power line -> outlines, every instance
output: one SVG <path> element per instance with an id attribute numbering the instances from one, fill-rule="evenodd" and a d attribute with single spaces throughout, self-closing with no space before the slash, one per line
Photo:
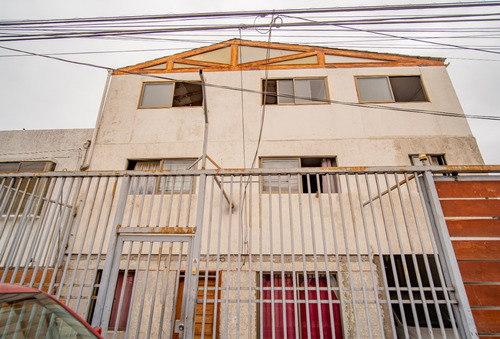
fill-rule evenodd
<path id="1" fill-rule="evenodd" d="M 0 26 L 30 25 L 53 24 L 100 22 L 118 22 L 150 20 L 181 19 L 204 18 L 216 18 L 256 16 L 295 14 L 332 13 L 355 12 L 390 11 L 411 10 L 440 9 L 482 7 L 500 6 L 500 1 L 470 1 L 472 2 L 446 3 L 439 3 L 416 5 L 417 4 L 403 5 L 366 6 L 346 7 L 336 7 L 318 8 L 270 10 L 248 11 L 217 12 L 191 13 L 156 15 L 128 16 L 106 17 L 96 17 L 64 19 L 38 20 L 8 21 L 0 22 Z"/>
<path id="2" fill-rule="evenodd" d="M 376 109 L 397 111 L 411 113 L 423 114 L 459 118 L 478 119 L 483 120 L 500 121 L 500 117 L 487 115 L 468 115 L 457 113 L 441 111 L 435 111 L 419 109 L 407 109 L 399 107 L 394 107 L 382 105 L 337 101 L 339 100 L 330 100 L 326 103 L 366 108 L 372 108 Z M 115 69 L 109 67 L 87 63 L 78 62 L 61 58 L 53 57 L 27 51 L 0 46 L 0 48 L 22 53 L 48 58 L 63 62 L 86 66 L 110 71 L 114 71 Z M 237 91 L 243 91 L 248 93 L 252 93 L 260 95 L 265 94 L 265 92 L 249 89 L 244 89 L 236 87 L 206 83 L 205 85 L 208 87 Z M 176 79 L 155 74 L 131 72 L 122 70 L 119 71 L 131 75 L 148 77 L 158 79 L 179 82 L 187 82 L 184 80 Z M 295 96 L 295 98 L 300 98 L 300 97 Z M 309 98 L 302 98 L 303 99 L 311 99 Z M 324 103 L 326 101 L 320 101 Z"/>
<path id="3" fill-rule="evenodd" d="M 212 25 L 211 24 L 185 25 L 166 25 L 150 27 L 145 28 L 144 26 L 132 27 L 128 29 L 86 30 L 69 30 L 55 32 L 51 31 L 33 32 L 29 34 L 21 33 L 14 34 L 10 33 L 0 35 L 0 41 L 18 41 L 73 38 L 91 38 L 109 36 L 138 35 L 142 35 L 166 33 L 193 32 L 198 32 L 218 30 L 227 30 L 238 29 L 242 23 Z M 396 17 L 368 19 L 366 18 L 354 20 L 337 20 L 321 21 L 313 20 L 287 15 L 283 15 L 290 18 L 302 20 L 307 22 L 283 22 L 279 27 L 302 27 L 322 25 L 328 25 L 341 27 L 357 25 L 375 25 L 418 24 L 470 22 L 493 22 L 500 21 L 500 13 L 483 13 L 479 14 L 462 14 L 442 15 L 416 16 L 405 18 Z M 254 23 L 253 27 L 256 29 L 265 29 L 267 25 Z M 497 16 L 493 18 L 481 18 L 484 16 Z"/>

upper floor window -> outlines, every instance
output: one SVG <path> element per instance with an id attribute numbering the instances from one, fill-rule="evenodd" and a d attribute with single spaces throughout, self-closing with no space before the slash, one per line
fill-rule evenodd
<path id="1" fill-rule="evenodd" d="M 356 80 L 359 97 L 360 102 L 424 102 L 429 101 L 424 89 L 421 78 L 420 76 L 374 76 L 370 77 L 357 77 Z"/>
<path id="2" fill-rule="evenodd" d="M 196 106 L 202 106 L 203 96 L 201 82 L 194 82 L 151 82 L 143 84 L 141 95 L 139 103 L 139 108 L 164 108 L 173 107 Z"/>
<path id="3" fill-rule="evenodd" d="M 30 213 L 38 214 L 39 213 L 47 192 L 50 179 L 46 178 L 28 177 L 23 178 L 10 178 L 3 181 L 0 185 L 2 188 L 0 196 L 0 207 L 6 199 L 8 203 L 3 206 L 7 209 L 1 212 L 4 214 L 11 214 L 22 213 L 29 204 Z M 0 163 L 0 172 L 35 172 L 52 171 L 56 165 L 52 162 L 46 161 L 23 161 L 21 162 L 4 162 Z"/>
<path id="4" fill-rule="evenodd" d="M 130 193 L 134 194 L 149 194 L 167 192 L 182 192 L 186 193 L 192 190 L 195 177 L 193 176 L 178 176 L 150 177 L 147 176 L 143 177 L 136 177 L 132 185 Z M 168 159 L 146 160 L 129 160 L 128 170 L 184 170 L 190 168 L 191 166 L 197 159 Z"/>
<path id="5" fill-rule="evenodd" d="M 326 78 L 290 78 L 288 79 L 262 79 L 262 92 L 263 90 L 262 102 L 267 105 L 280 104 L 300 104 L 323 103 L 329 103 L 326 82 Z"/>

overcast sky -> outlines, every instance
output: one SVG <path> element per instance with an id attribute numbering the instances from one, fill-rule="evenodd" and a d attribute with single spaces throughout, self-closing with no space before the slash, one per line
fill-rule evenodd
<path id="1" fill-rule="evenodd" d="M 93 128 L 97 115 L 107 74 L 104 70 L 33 56 L 28 56 L 0 49 L 0 130 L 74 128 Z M 492 21 L 465 23 L 463 27 L 486 27 L 490 30 L 487 38 L 443 39 L 443 32 L 439 39 L 431 39 L 423 34 L 421 38 L 436 42 L 487 49 L 491 53 L 448 47 L 437 48 L 433 45 L 404 41 L 375 41 L 381 36 L 346 38 L 344 33 L 322 32 L 316 38 L 298 30 L 293 38 L 288 31 L 286 35 L 278 28 L 273 31 L 272 41 L 315 45 L 324 42 L 323 46 L 448 58 L 448 70 L 458 96 L 466 114 L 500 116 L 500 21 Z M 87 17 L 160 14 L 252 10 L 305 8 L 306 1 L 254 1 L 250 2 L 218 0 L 206 1 L 66 1 L 54 1 L 0 0 L 0 21 L 15 20 L 77 18 Z M 101 38 L 0 42 L 0 46 L 8 47 L 43 54 L 60 54 L 56 57 L 116 68 L 134 64 L 239 36 L 238 30 L 186 35 L 179 41 L 179 35 L 163 35 L 146 39 L 137 37 L 125 39 Z M 487 164 L 500 164 L 500 121 L 468 119 Z M 404 4 L 408 2 L 375 0 L 371 1 L 307 1 L 308 8 L 343 7 L 359 5 Z M 267 41 L 267 35 L 252 28 L 252 22 L 265 23 L 268 18 L 248 18 L 225 21 L 245 24 L 247 28 L 240 31 L 243 39 Z M 463 10 L 459 13 L 500 13 L 500 6 Z M 412 4 L 432 3 L 436 1 L 411 1 Z M 322 20 L 321 16 L 312 17 L 302 16 L 307 19 Z M 413 11 L 419 15 L 430 11 Z M 442 24 L 425 25 L 435 28 Z M 284 22 L 290 22 L 291 18 L 283 18 Z M 85 52 L 85 54 L 72 54 L 76 52 Z M 400 36 L 410 33 L 396 33 Z M 331 39 L 337 33 L 338 39 Z"/>

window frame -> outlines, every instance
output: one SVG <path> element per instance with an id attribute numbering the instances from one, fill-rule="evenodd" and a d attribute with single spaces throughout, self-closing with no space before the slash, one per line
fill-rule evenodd
<path id="1" fill-rule="evenodd" d="M 317 76 L 315 77 L 307 77 L 273 78 L 261 78 L 261 105 L 271 106 L 294 105 L 318 105 L 330 104 L 330 96 L 327 76 Z M 325 87 L 325 97 L 324 101 L 307 101 L 297 102 L 296 88 L 295 84 L 296 80 L 323 80 Z M 280 79 L 282 81 L 287 80 L 291 80 L 293 85 L 293 102 L 281 103 L 278 101 L 280 100 L 279 83 Z M 266 93 L 265 84 L 266 86 L 266 80 L 269 84 L 269 81 L 276 81 L 276 94 L 270 93 Z M 269 96 L 276 97 L 276 103 L 265 103 L 264 97 L 268 97 Z"/>
<path id="2" fill-rule="evenodd" d="M 263 165 L 265 160 L 298 160 L 299 169 L 310 168 L 317 168 L 309 166 L 304 167 L 302 163 L 303 159 L 330 159 L 334 161 L 334 167 L 338 166 L 336 156 L 284 156 L 270 157 L 266 156 L 264 157 L 260 157 L 259 162 L 260 168 L 264 169 Z M 325 192 L 321 188 L 321 194 L 335 194 L 340 193 L 340 182 L 338 179 L 337 175 L 331 175 L 334 181 L 333 186 L 331 192 Z M 291 193 L 310 194 L 317 194 L 318 190 L 315 192 L 304 192 L 303 181 L 303 176 L 301 175 L 300 179 L 297 184 L 298 190 L 291 189 Z M 268 183 L 269 179 L 263 177 L 263 178 L 260 184 L 260 188 L 262 193 L 269 193 L 269 188 L 266 189 L 266 184 Z M 288 184 L 287 186 L 271 190 L 271 194 L 279 193 L 284 194 L 288 193 Z M 320 175 L 320 183 L 323 183 L 322 178 L 326 175 Z M 276 175 L 277 177 L 282 175 Z"/>
<path id="3" fill-rule="evenodd" d="M 203 91 L 202 94 L 201 105 L 190 105 L 174 106 L 174 102 L 176 86 L 179 83 L 189 83 L 198 84 L 202 87 L 201 81 L 197 80 L 188 80 L 184 81 L 160 81 L 142 82 L 140 95 L 139 100 L 137 105 L 137 109 L 165 109 L 169 108 L 192 107 L 203 107 Z M 172 84 L 173 87 L 171 92 L 172 92 L 170 100 L 170 106 L 143 106 L 142 103 L 147 85 L 151 85 L 158 84 Z"/>
<path id="4" fill-rule="evenodd" d="M 415 75 L 414 73 L 409 75 L 358 75 L 354 76 L 355 80 L 355 85 L 359 104 L 360 103 L 418 103 L 431 102 L 429 95 L 424 82 L 420 74 Z M 393 88 L 390 79 L 392 77 L 417 77 L 419 78 L 423 94 L 426 100 L 422 101 L 421 100 L 415 101 L 396 101 Z M 379 100 L 361 100 L 361 94 L 358 81 L 360 79 L 369 79 L 371 78 L 385 78 L 390 91 L 392 99 L 391 101 Z"/>
<path id="5" fill-rule="evenodd" d="M 178 194 L 189 194 L 189 192 L 194 193 L 196 188 L 196 181 L 194 176 L 186 176 L 192 178 L 191 183 L 189 188 L 185 189 L 182 187 L 176 191 L 175 186 L 171 189 L 166 189 L 162 192 L 160 186 L 162 183 L 162 179 L 165 180 L 165 185 L 167 184 L 166 179 L 171 176 L 160 176 L 155 179 L 154 188 L 154 192 L 143 192 L 142 187 L 135 187 L 136 182 L 132 181 L 130 190 L 128 195 L 141 195 L 143 194 L 148 195 L 171 194 L 169 193 Z M 199 159 L 195 158 L 162 158 L 158 159 L 128 159 L 128 167 L 130 167 L 131 163 L 134 162 L 134 167 L 140 162 L 158 162 L 158 169 L 150 169 L 153 170 L 164 170 L 163 167 L 164 163 L 168 162 L 183 161 L 189 161 L 193 163 Z M 139 184 L 147 185 L 149 182 L 149 180 L 143 184 L 141 179 L 145 177 L 134 177 L 140 180 Z M 147 171 L 147 169 L 142 170 L 140 169 L 127 169 L 134 171 Z M 197 167 L 197 163 L 193 168 L 196 169 Z M 133 191 L 137 188 L 137 192 Z M 183 178 L 187 178 L 184 175 Z"/>

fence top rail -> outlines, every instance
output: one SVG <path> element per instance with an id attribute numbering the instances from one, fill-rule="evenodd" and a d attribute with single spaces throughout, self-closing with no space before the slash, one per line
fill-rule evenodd
<path id="1" fill-rule="evenodd" d="M 500 173 L 500 165 L 450 165 L 448 166 L 404 166 L 372 167 L 368 166 L 354 167 L 332 167 L 310 168 L 284 168 L 276 169 L 268 168 L 264 169 L 260 168 L 234 169 L 207 169 L 203 170 L 199 169 L 183 170 L 153 170 L 133 171 L 129 170 L 117 171 L 80 171 L 26 172 L 0 172 L 0 178 L 13 177 L 105 177 L 168 176 L 197 176 L 201 175 L 218 176 L 239 176 L 289 174 L 363 174 L 386 173 L 421 173 L 428 171 L 435 173 L 454 173 L 461 174 L 470 173 L 474 174 L 485 173 Z"/>

